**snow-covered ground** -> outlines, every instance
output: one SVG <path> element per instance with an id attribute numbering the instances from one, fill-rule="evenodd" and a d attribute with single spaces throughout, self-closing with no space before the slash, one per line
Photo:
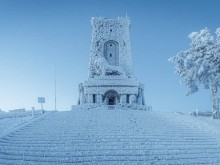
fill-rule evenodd
<path id="1" fill-rule="evenodd" d="M 41 115 L 41 111 L 37 110 L 38 111 L 34 111 L 33 115 L 35 116 L 32 116 L 32 112 L 31 111 L 17 112 L 6 112 L 0 111 L 0 134 L 5 131 L 10 130 L 8 129 L 13 129 L 15 127 L 32 119 L 37 117 L 37 116 Z"/>
<path id="2" fill-rule="evenodd" d="M 32 119 L 32 116 L 26 116 L 22 117 L 16 117 L 4 118 L 0 119 L 0 134 L 3 133 L 3 132 L 13 128 Z"/>
<path id="3" fill-rule="evenodd" d="M 3 136 L 7 135 L 8 133 L 12 132 L 17 129 L 18 129 L 24 125 L 25 124 L 27 124 L 35 120 L 42 115 L 41 111 L 35 111 L 33 117 L 31 111 L 27 111 L 25 112 L 16 113 L 8 112 L 1 112 L 0 115 L 0 139 Z M 45 114 L 49 113 L 51 112 L 47 112 Z"/>
<path id="4" fill-rule="evenodd" d="M 29 164 L 41 165 L 50 164 L 135 164 L 220 164 L 220 120 L 213 120 L 209 117 L 197 117 L 175 113 L 166 113 L 150 111 L 120 110 L 109 110 L 95 109 L 93 110 L 77 110 L 66 112 L 55 112 L 44 116 L 27 124 L 13 132 L 1 138 L 0 139 L 0 164 L 20 164 L 18 165 Z"/>

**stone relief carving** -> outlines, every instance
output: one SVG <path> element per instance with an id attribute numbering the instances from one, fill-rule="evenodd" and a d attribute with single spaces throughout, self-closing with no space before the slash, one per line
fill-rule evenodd
<path id="1" fill-rule="evenodd" d="M 93 74 L 98 75 L 102 75 L 100 76 L 107 75 L 126 75 L 122 68 L 118 66 L 109 65 L 107 61 L 104 57 L 99 57 L 94 60 L 95 73 Z"/>

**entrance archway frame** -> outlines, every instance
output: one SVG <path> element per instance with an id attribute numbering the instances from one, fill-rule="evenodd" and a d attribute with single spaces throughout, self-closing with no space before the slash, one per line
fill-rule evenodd
<path id="1" fill-rule="evenodd" d="M 120 98 L 118 92 L 114 90 L 109 90 L 105 92 L 104 97 L 104 101 L 106 105 L 116 105 L 120 102 Z M 115 104 L 109 104 L 109 99 L 112 99 L 112 97 L 115 97 Z"/>

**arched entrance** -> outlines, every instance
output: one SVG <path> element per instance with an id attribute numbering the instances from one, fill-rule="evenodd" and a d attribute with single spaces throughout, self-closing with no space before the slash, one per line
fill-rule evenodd
<path id="1" fill-rule="evenodd" d="M 118 91 L 112 90 L 107 91 L 104 95 L 104 99 L 106 104 L 109 105 L 116 105 L 119 101 L 119 96 L 117 92 Z"/>

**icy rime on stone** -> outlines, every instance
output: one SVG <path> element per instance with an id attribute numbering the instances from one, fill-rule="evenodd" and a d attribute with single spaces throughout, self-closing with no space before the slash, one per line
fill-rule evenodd
<path id="1" fill-rule="evenodd" d="M 202 84 L 208 90 L 211 86 L 212 100 L 212 110 L 214 119 L 219 119 L 219 100 L 218 89 L 220 86 L 220 27 L 216 31 L 217 36 L 215 40 L 213 36 L 212 36 L 206 27 L 199 32 L 193 32 L 188 36 L 191 40 L 191 48 L 188 50 L 180 52 L 175 56 L 168 59 L 176 64 L 175 70 L 177 74 L 179 74 L 182 79 L 182 83 L 186 85 L 189 90 L 187 95 L 197 92 L 199 88 L 199 84 Z"/>
<path id="2" fill-rule="evenodd" d="M 84 82 L 79 84 L 79 96 L 78 105 L 90 108 L 103 105 L 116 105 L 124 107 L 129 107 L 137 109 L 146 109 L 144 98 L 144 85 L 139 82 L 134 76 L 133 71 L 131 51 L 129 31 L 130 27 L 130 19 L 127 17 L 120 17 L 117 19 L 109 19 L 98 17 L 94 18 L 94 16 L 91 21 L 92 29 L 92 36 L 90 52 L 89 75 L 88 80 Z"/>

